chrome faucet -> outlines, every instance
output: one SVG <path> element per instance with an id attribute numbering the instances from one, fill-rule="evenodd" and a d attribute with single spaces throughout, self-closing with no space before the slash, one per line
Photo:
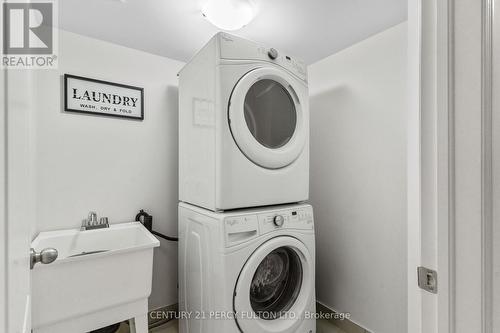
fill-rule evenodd
<path id="1" fill-rule="evenodd" d="M 88 218 L 83 220 L 82 223 L 81 229 L 82 231 L 102 228 L 108 228 L 109 226 L 108 218 L 106 217 L 101 217 L 101 218 L 98 223 L 97 218 L 97 213 L 92 211 L 88 213 Z"/>

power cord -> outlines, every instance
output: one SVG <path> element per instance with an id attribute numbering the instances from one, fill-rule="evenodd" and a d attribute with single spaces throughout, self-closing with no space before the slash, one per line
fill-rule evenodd
<path id="1" fill-rule="evenodd" d="M 141 222 L 146 228 L 149 231 L 154 235 L 155 235 L 169 241 L 178 241 L 178 237 L 174 237 L 165 235 L 161 233 L 157 232 L 152 229 L 153 219 L 153 217 L 146 212 L 142 209 L 141 209 L 139 213 L 136 216 L 135 220 Z"/>
<path id="2" fill-rule="evenodd" d="M 171 241 L 177 242 L 178 241 L 178 237 L 173 237 L 165 235 L 161 233 L 157 232 L 153 230 L 150 230 L 150 231 L 152 234 L 162 238 L 166 240 Z"/>

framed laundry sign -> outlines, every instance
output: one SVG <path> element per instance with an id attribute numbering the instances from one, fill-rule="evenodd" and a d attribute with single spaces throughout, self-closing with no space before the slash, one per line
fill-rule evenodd
<path id="1" fill-rule="evenodd" d="M 108 116 L 129 118 L 143 120 L 144 118 L 144 88 L 100 80 L 65 74 L 64 77 L 64 105 L 65 111 Z"/>

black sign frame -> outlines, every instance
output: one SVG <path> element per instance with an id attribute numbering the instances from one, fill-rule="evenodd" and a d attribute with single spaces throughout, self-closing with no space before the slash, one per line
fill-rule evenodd
<path id="1" fill-rule="evenodd" d="M 96 79 L 85 77 L 69 74 L 64 74 L 64 110 L 68 112 L 73 112 L 83 114 L 89 114 L 103 116 L 122 118 L 140 120 L 144 120 L 144 88 L 135 86 L 129 85 L 108 81 Z M 73 109 L 68 107 L 68 79 L 73 79 L 87 81 L 95 83 L 113 86 L 135 90 L 139 91 L 141 99 L 140 108 L 140 116 L 121 114 L 113 114 L 102 112 L 87 111 L 83 110 Z"/>

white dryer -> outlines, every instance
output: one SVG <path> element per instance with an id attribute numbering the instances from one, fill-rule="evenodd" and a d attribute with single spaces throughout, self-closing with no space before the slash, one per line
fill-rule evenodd
<path id="1" fill-rule="evenodd" d="M 307 74 L 304 63 L 286 54 L 225 33 L 219 33 L 179 72 L 179 195 L 181 201 L 188 202 L 214 211 L 268 205 L 300 202 L 308 199 L 309 183 L 309 116 Z"/>
<path id="2" fill-rule="evenodd" d="M 268 333 L 315 332 L 315 258 L 313 214 L 311 206 L 305 204 L 281 206 L 263 209 L 249 209 L 223 213 L 213 212 L 180 202 L 179 207 L 179 302 L 180 318 L 179 325 L 181 333 Z"/>

